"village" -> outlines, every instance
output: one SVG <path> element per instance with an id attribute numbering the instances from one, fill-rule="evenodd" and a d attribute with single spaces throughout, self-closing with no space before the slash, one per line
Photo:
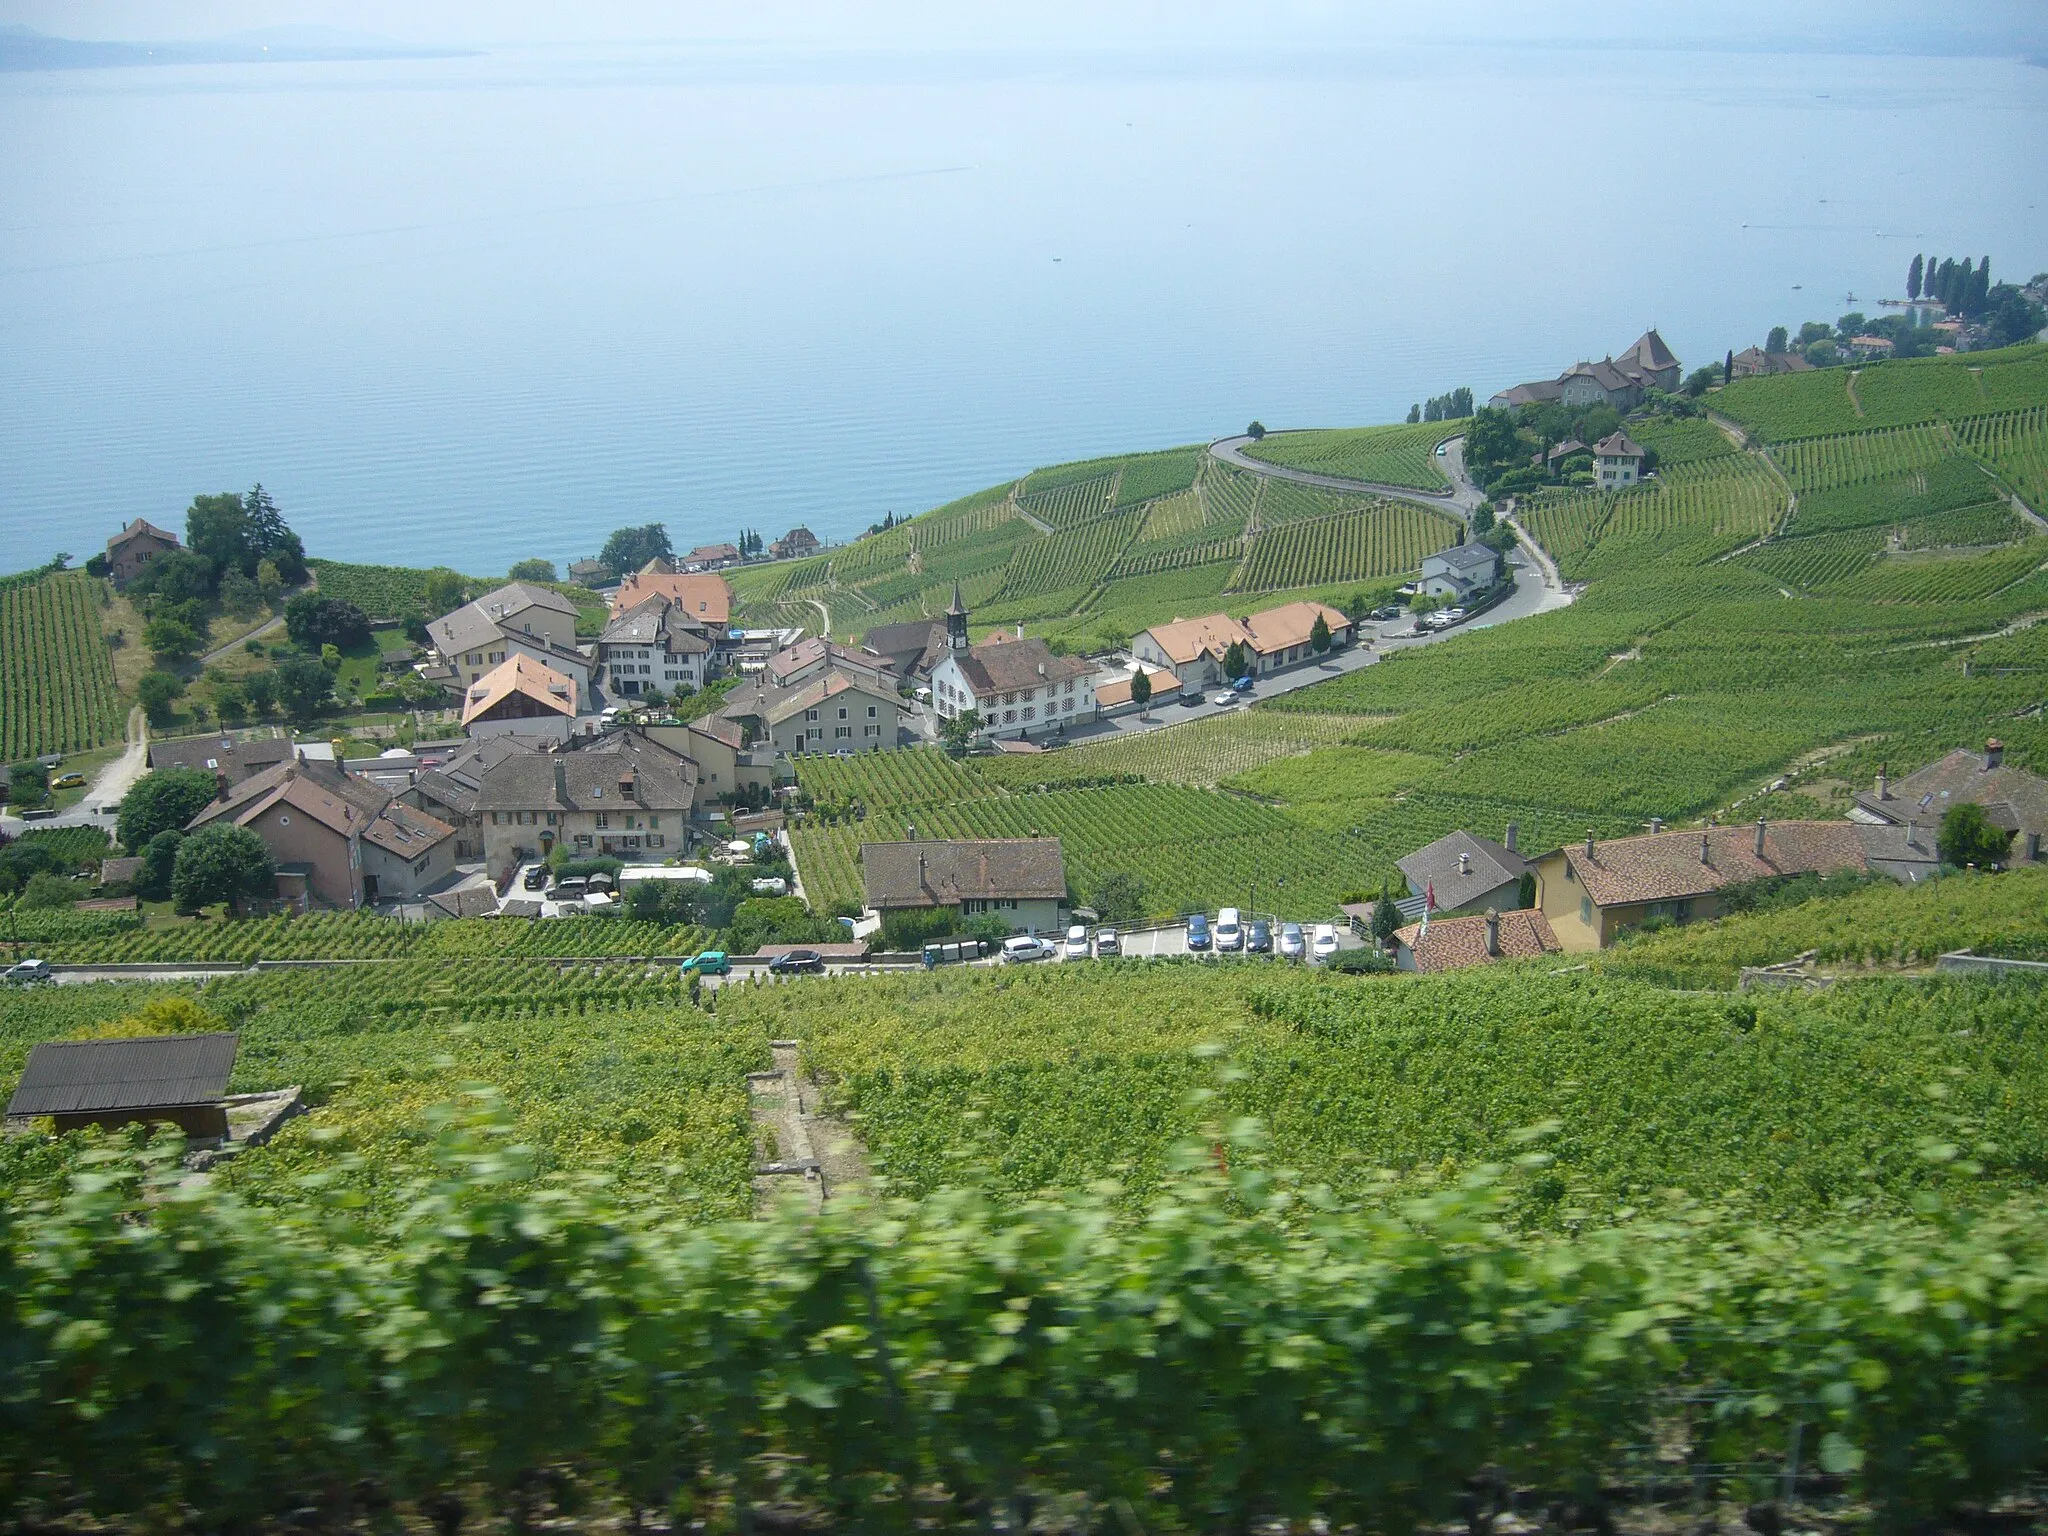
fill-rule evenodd
<path id="1" fill-rule="evenodd" d="M 744 896 L 790 901 L 791 922 L 749 959 L 781 969 L 857 964 L 892 944 L 941 960 L 1272 955 L 1349 968 L 1451 969 L 1532 955 L 1602 949 L 1632 930 L 1717 916 L 1724 892 L 1769 879 L 1879 874 L 1912 884 L 1938 873 L 1937 828 L 1949 807 L 1974 804 L 2013 839 L 2012 863 L 2038 865 L 2048 821 L 2048 782 L 2004 763 L 1996 740 L 1857 795 L 1845 821 L 1778 820 L 1676 831 L 1653 819 L 1641 835 L 1525 850 L 1517 826 L 1461 829 L 1416 848 L 1398 864 L 1407 889 L 1326 912 L 1220 911 L 1113 925 L 1072 890 L 1058 839 L 864 839 L 860 910 L 824 913 L 808 902 L 789 829 L 806 815 L 799 760 L 918 750 L 1028 757 L 1114 732 L 1164 729 L 1186 710 L 1212 717 L 1375 659 L 1375 648 L 1427 643 L 1514 593 L 1518 572 L 1494 547 L 1470 541 L 1429 555 L 1408 592 L 1434 612 L 1406 623 L 1399 607 L 1359 620 L 1315 600 L 1155 623 L 1110 654 L 1064 655 L 1016 626 L 975 639 L 958 585 L 942 618 L 877 626 L 854 642 L 734 626 L 726 570 L 744 558 L 730 543 L 654 560 L 620 578 L 587 562 L 571 571 L 609 603 L 601 632 L 579 640 L 577 604 L 545 584 L 513 580 L 428 621 L 413 671 L 457 701 L 460 733 L 354 757 L 276 726 L 149 740 L 145 767 L 211 791 L 170 829 L 178 837 L 234 826 L 259 838 L 272 871 L 251 910 L 375 912 L 424 922 L 488 916 L 511 920 L 670 910 L 721 883 Z M 118 585 L 180 547 L 175 535 L 141 524 L 109 541 L 104 569 Z M 98 907 L 129 906 L 150 851 L 138 848 L 102 867 Z M 1620 432 L 1597 446 L 1602 485 L 1634 483 L 1643 451 Z M 1677 369 L 1651 331 L 1631 356 L 1636 370 Z M 802 528 L 772 546 L 774 557 L 807 554 L 816 544 Z M 713 706 L 694 716 L 674 706 L 709 688 Z"/>

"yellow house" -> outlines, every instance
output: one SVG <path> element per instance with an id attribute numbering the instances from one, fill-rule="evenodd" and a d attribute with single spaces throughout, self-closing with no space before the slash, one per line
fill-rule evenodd
<path id="1" fill-rule="evenodd" d="M 1653 833 L 1601 842 L 1593 838 L 1552 851 L 1535 861 L 1537 904 L 1565 952 L 1585 952 L 1610 946 L 1621 934 L 1653 918 L 1683 922 L 1715 917 L 1722 911 L 1720 892 L 1726 887 L 1778 876 L 1868 868 L 1860 829 L 1848 822 L 1792 821 L 1773 823 L 1760 819 L 1753 826 Z"/>

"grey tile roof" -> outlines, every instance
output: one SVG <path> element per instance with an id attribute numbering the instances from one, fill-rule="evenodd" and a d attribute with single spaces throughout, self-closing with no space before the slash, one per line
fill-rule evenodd
<path id="1" fill-rule="evenodd" d="M 232 1032 L 119 1039 L 44 1042 L 34 1047 L 8 1108 L 9 1117 L 131 1109 L 162 1108 L 210 1103 L 223 1095 L 236 1057 L 238 1036 Z"/>
<path id="2" fill-rule="evenodd" d="M 674 598 L 661 594 L 655 594 L 620 612 L 608 622 L 600 637 L 600 643 L 606 645 L 660 646 L 671 654 L 705 654 L 711 650 L 713 643 L 707 627 L 692 618 Z"/>
<path id="3" fill-rule="evenodd" d="M 148 761 L 152 769 L 185 768 L 211 773 L 225 773 L 234 784 L 295 755 L 292 741 L 282 736 L 241 741 L 213 735 L 151 742 L 148 748 Z"/>
<path id="4" fill-rule="evenodd" d="M 2004 765 L 1990 769 L 1984 752 L 1959 749 L 1901 780 L 1889 784 L 1883 801 L 1873 791 L 1857 793 L 1855 800 L 1860 808 L 1898 825 L 1912 819 L 1930 828 L 1952 804 L 1967 802 L 1982 805 L 1989 820 L 2005 830 L 2026 833 L 2048 833 L 2048 781 L 2022 768 Z"/>
<path id="5" fill-rule="evenodd" d="M 531 744 L 509 735 L 482 738 L 437 769 L 422 770 L 416 779 L 414 789 L 421 797 L 465 818 L 474 817 L 483 779 L 490 769 L 508 757 L 534 754 L 535 749 Z"/>
<path id="6" fill-rule="evenodd" d="M 975 695 L 984 698 L 992 693 L 1013 692 L 1092 675 L 1095 668 L 1080 658 L 1055 655 L 1043 639 L 1030 638 L 983 642 L 959 658 L 959 665 Z"/>
<path id="7" fill-rule="evenodd" d="M 860 856 L 869 907 L 879 910 L 953 905 L 968 899 L 1064 899 L 1066 887 L 1062 848 L 1058 838 L 944 842 L 934 841 L 870 843 L 861 845 Z"/>
<path id="8" fill-rule="evenodd" d="M 1499 560 L 1499 554 L 1488 546 L 1466 543 L 1438 551 L 1426 557 L 1426 561 L 1437 561 L 1454 571 L 1464 572 L 1492 568 Z"/>
<path id="9" fill-rule="evenodd" d="M 1496 842 L 1460 830 L 1452 832 L 1396 862 L 1413 889 L 1421 893 L 1434 884 L 1439 909 L 1457 909 L 1465 900 L 1519 879 L 1529 865 L 1527 860 Z M 1461 853 L 1469 862 L 1469 868 L 1461 873 L 1459 861 Z M 1463 899 L 1458 892 L 1469 893 Z"/>
<path id="10" fill-rule="evenodd" d="M 656 744 L 634 731 L 612 731 L 590 745 L 571 750 L 506 757 L 485 773 L 476 802 L 478 814 L 494 811 L 690 812 L 698 779 L 695 762 Z M 621 786 L 630 778 L 630 792 Z"/>

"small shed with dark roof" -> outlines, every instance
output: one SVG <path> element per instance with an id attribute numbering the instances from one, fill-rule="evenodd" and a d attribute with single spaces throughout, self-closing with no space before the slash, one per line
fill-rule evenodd
<path id="1" fill-rule="evenodd" d="M 175 1123 L 194 1138 L 225 1138 L 228 1126 L 224 1095 L 236 1056 L 239 1035 L 224 1032 L 131 1038 L 44 1042 L 34 1047 L 7 1110 L 8 1119 L 50 1116 L 60 1133 L 96 1126 L 113 1128 L 135 1123 Z"/>

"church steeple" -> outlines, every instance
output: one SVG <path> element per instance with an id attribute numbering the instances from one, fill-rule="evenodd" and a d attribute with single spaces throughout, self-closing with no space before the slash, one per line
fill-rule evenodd
<path id="1" fill-rule="evenodd" d="M 945 614 L 948 650 L 955 652 L 964 652 L 969 649 L 968 618 L 959 583 L 955 581 L 951 604 Z"/>

